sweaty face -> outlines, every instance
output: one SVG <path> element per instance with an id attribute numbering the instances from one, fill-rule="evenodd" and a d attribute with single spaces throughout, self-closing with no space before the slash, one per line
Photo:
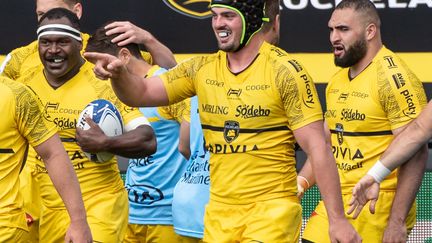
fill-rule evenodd
<path id="1" fill-rule="evenodd" d="M 83 60 L 80 53 L 82 46 L 81 42 L 78 41 L 69 36 L 57 34 L 47 35 L 39 37 L 38 47 L 39 53 L 41 61 L 44 66 L 44 70 L 48 79 L 62 82 L 71 78 L 78 72 Z M 46 19 L 41 23 L 41 27 L 48 24 L 63 24 L 71 26 L 71 24 L 67 18 L 64 17 L 60 19 L 50 20 Z"/>
<path id="2" fill-rule="evenodd" d="M 330 30 L 330 41 L 332 45 L 335 65 L 343 67 L 349 67 L 358 63 L 366 54 L 368 49 L 366 37 L 366 28 L 363 22 L 362 22 L 359 14 L 354 12 L 352 9 L 347 8 L 345 9 L 339 9 L 334 11 L 330 20 L 329 21 L 328 26 Z"/>
<path id="3" fill-rule="evenodd" d="M 218 46 L 220 50 L 227 52 L 232 52 L 238 49 L 240 42 L 242 34 L 242 20 L 239 14 L 232 10 L 226 8 L 214 7 L 212 10 L 212 26 L 218 42 Z"/>
<path id="4" fill-rule="evenodd" d="M 36 11 L 38 22 L 44 13 L 45 14 L 48 11 L 54 8 L 65 8 L 71 11 L 73 11 L 73 7 L 67 4 L 62 0 L 37 0 L 36 3 Z"/>

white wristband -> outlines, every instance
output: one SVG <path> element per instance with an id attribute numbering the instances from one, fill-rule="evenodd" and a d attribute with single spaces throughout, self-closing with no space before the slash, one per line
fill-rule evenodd
<path id="1" fill-rule="evenodd" d="M 378 160 L 374 165 L 367 173 L 369 175 L 373 177 L 377 183 L 381 183 L 391 172 L 388 168 L 384 166 L 380 160 Z"/>
<path id="2" fill-rule="evenodd" d="M 308 181 L 305 177 L 299 175 L 296 177 L 305 181 L 307 185 L 307 188 L 303 188 L 306 190 L 310 188 L 310 185 Z"/>

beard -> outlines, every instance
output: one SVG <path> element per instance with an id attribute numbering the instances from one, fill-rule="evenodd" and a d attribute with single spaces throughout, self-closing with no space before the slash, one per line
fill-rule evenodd
<path id="1" fill-rule="evenodd" d="M 240 44 L 238 43 L 233 42 L 229 43 L 221 44 L 219 41 L 218 46 L 220 51 L 221 50 L 225 52 L 234 52 L 239 48 Z"/>
<path id="2" fill-rule="evenodd" d="M 361 39 L 357 41 L 352 45 L 352 46 L 347 49 L 344 56 L 339 58 L 339 57 L 334 56 L 334 61 L 335 65 L 344 68 L 350 67 L 354 65 L 360 61 L 366 54 L 367 50 L 367 43 L 365 39 Z"/>

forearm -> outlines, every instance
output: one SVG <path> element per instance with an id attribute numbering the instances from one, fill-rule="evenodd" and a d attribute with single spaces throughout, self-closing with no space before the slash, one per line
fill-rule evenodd
<path id="1" fill-rule="evenodd" d="M 170 49 L 161 43 L 154 37 L 151 34 L 151 38 L 148 38 L 145 43 L 143 43 L 147 50 L 151 55 L 154 63 L 160 66 L 168 69 L 173 67 L 177 64 L 173 54 Z"/>
<path id="2" fill-rule="evenodd" d="M 388 169 L 392 170 L 400 166 L 404 162 L 411 158 L 419 149 L 422 145 L 426 143 L 432 136 L 432 124 L 431 120 L 432 114 L 432 101 L 427 104 L 427 106 L 422 111 L 417 118 L 410 123 L 402 132 L 398 134 L 394 140 L 387 149 L 385 153 L 381 157 L 381 161 Z"/>
<path id="3" fill-rule="evenodd" d="M 69 160 L 66 154 L 64 155 L 56 155 L 52 157 L 45 161 L 46 167 L 49 175 L 55 187 L 63 201 L 69 214 L 70 218 L 72 222 L 86 220 L 86 213 L 83 202 L 79 183 L 75 172 L 72 165 Z"/>
<path id="4" fill-rule="evenodd" d="M 119 136 L 111 137 L 107 137 L 106 151 L 118 155 L 129 158 L 140 158 L 148 156 L 155 153 L 157 148 L 157 144 L 155 136 L 151 127 L 146 125 L 147 126 L 141 126 L 134 130 L 123 134 Z"/>
<path id="5" fill-rule="evenodd" d="M 145 91 L 145 86 L 143 82 L 142 78 L 127 71 L 123 71 L 119 76 L 113 77 L 111 79 L 111 84 L 114 91 L 117 97 L 125 104 L 129 106 L 134 107 L 145 106 L 139 101 L 139 97 L 142 97 L 142 95 Z"/>
<path id="6" fill-rule="evenodd" d="M 430 132 L 423 127 L 418 124 L 417 120 L 414 120 L 404 131 L 395 138 L 391 144 L 387 149 L 380 159 L 384 166 L 386 166 L 389 170 L 393 170 L 412 157 L 415 153 L 417 151 L 427 142 L 430 137 Z"/>
<path id="7" fill-rule="evenodd" d="M 312 164 L 312 168 L 316 182 L 318 186 L 328 214 L 329 221 L 330 223 L 336 220 L 344 217 L 344 210 L 341 193 L 341 189 L 340 184 L 339 177 L 334 159 L 330 149 L 326 149 L 322 148 L 320 152 L 315 150 L 316 153 L 310 157 Z"/>
<path id="8" fill-rule="evenodd" d="M 415 200 L 418 190 L 421 185 L 423 176 L 425 171 L 428 154 L 427 146 L 423 145 L 417 153 L 408 161 L 399 168 L 398 181 L 396 193 L 393 203 L 389 221 L 392 221 L 400 224 L 404 224 L 407 216 Z"/>
<path id="9" fill-rule="evenodd" d="M 309 158 L 307 158 L 301 170 L 298 175 L 303 177 L 307 180 L 310 187 L 311 187 L 316 183 L 315 178 L 313 172 L 312 165 Z"/>

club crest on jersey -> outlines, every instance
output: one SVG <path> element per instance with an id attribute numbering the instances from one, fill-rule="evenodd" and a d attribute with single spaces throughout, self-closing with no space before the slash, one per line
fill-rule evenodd
<path id="1" fill-rule="evenodd" d="M 336 123 L 335 132 L 336 130 L 337 138 L 339 145 L 342 145 L 344 139 L 343 138 L 343 131 L 344 133 L 343 125 L 339 123 Z"/>
<path id="2" fill-rule="evenodd" d="M 240 129 L 239 123 L 236 121 L 225 121 L 224 128 L 224 138 L 226 142 L 230 143 L 236 139 L 238 137 Z"/>
<path id="3" fill-rule="evenodd" d="M 210 5 L 210 0 L 163 0 L 164 3 L 170 7 L 170 8 L 179 13 L 190 17 L 201 19 L 206 18 L 211 16 Z"/>

